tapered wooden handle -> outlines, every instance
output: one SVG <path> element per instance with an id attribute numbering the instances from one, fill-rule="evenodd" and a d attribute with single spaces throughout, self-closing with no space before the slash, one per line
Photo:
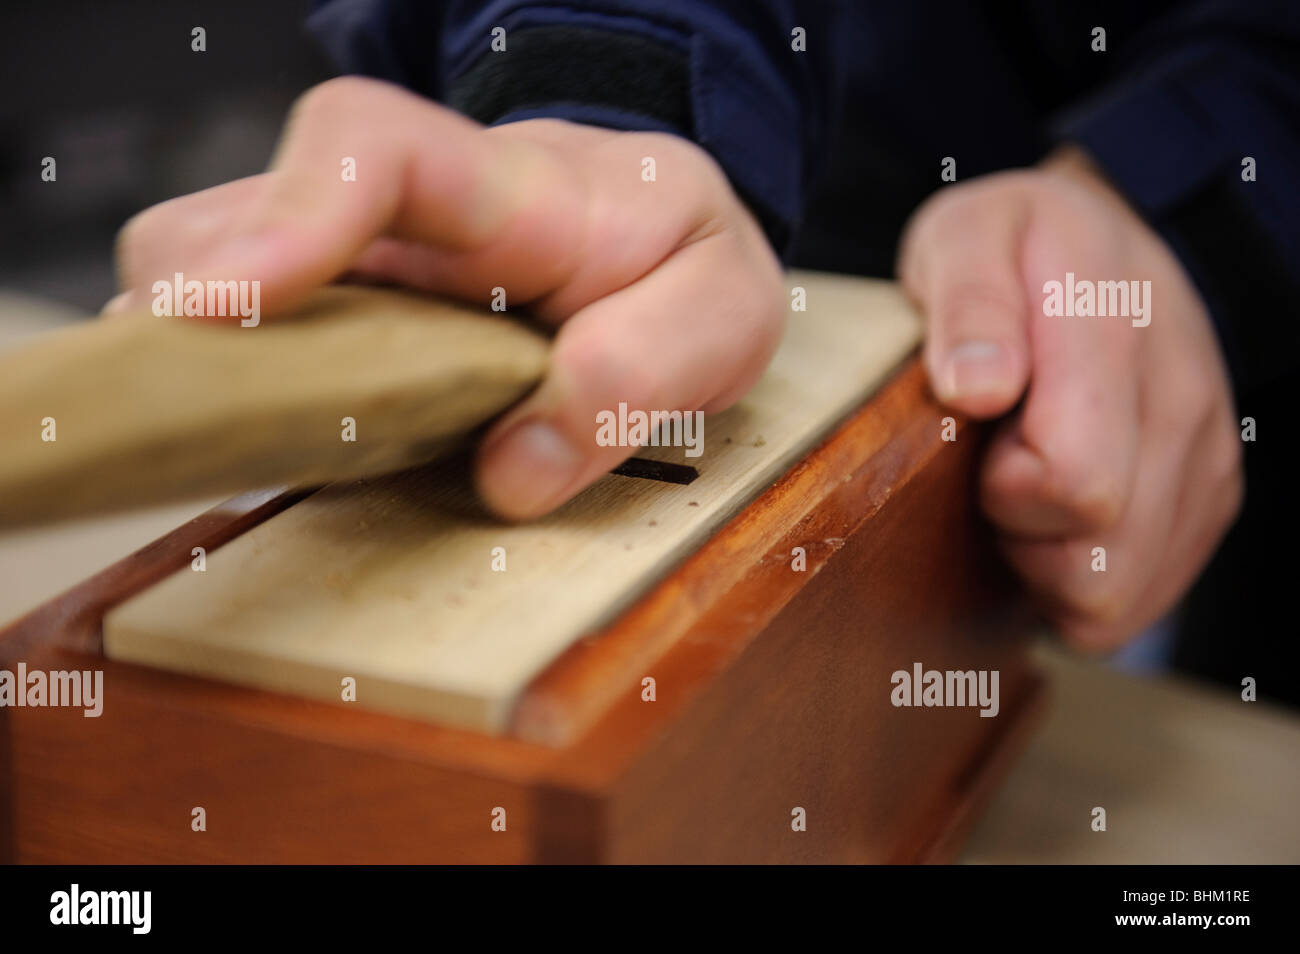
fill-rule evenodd
<path id="1" fill-rule="evenodd" d="M 547 340 L 522 325 L 472 309 L 394 291 L 355 287 L 322 288 L 295 314 L 251 327 L 148 315 L 117 316 L 54 332 L 0 356 L 0 527 L 156 502 L 283 484 L 306 484 L 391 471 L 429 459 L 524 395 L 544 374 Z"/>

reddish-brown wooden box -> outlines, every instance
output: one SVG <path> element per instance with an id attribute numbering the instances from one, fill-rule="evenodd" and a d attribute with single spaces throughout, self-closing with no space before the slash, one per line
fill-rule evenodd
<path id="1" fill-rule="evenodd" d="M 974 506 L 971 475 L 979 450 L 979 433 L 962 426 L 954 443 L 941 440 L 942 411 L 929 396 L 915 360 L 822 444 L 611 625 L 574 646 L 529 686 L 505 736 L 492 736 L 181 676 L 104 659 L 99 645 L 103 611 L 187 562 L 193 545 L 212 549 L 298 499 L 250 495 L 208 512 L 0 632 L 0 668 L 104 670 L 104 715 L 85 719 L 80 709 L 0 708 L 0 860 L 24 862 L 895 862 L 946 859 L 1029 725 L 1042 693 L 1023 651 L 1032 623 L 994 556 Z M 895 708 L 890 674 L 918 662 L 929 668 L 1000 671 L 1000 713 L 983 719 L 976 708 Z M 792 573 L 790 553 L 796 545 L 807 549 L 807 571 Z M 657 700 L 642 702 L 642 678 L 655 677 Z M 193 808 L 206 812 L 206 831 L 191 830 Z M 492 830 L 496 808 L 505 808 L 506 831 Z M 806 813 L 806 831 L 791 827 L 795 808 Z"/>

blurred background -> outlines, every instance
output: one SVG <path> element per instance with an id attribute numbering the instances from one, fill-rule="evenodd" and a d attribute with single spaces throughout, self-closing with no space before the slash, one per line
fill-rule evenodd
<path id="1" fill-rule="evenodd" d="M 67 322 L 87 319 L 117 292 L 112 255 L 115 235 L 128 218 L 155 203 L 265 170 L 289 105 L 300 92 L 334 74 L 304 27 L 309 0 L 8 0 L 0 6 L 0 62 L 5 63 L 0 115 L 0 348 Z M 0 534 L 0 624 L 16 618 L 221 501 L 213 498 Z M 198 25 L 206 30 L 206 52 L 191 50 L 191 31 Z M 42 162 L 48 156 L 56 158 L 57 182 L 41 179 Z"/>
<path id="2" fill-rule="evenodd" d="M 94 312 L 115 292 L 111 250 L 115 234 L 128 217 L 157 202 L 264 170 L 287 109 L 297 93 L 333 74 L 303 27 L 309 0 L 242 3 L 225 0 L 7 0 L 0 8 L 0 46 L 5 76 L 0 115 L 0 289 L 42 297 Z M 40 179 L 41 162 L 47 155 L 57 159 L 57 187 Z M 191 51 L 191 30 L 198 25 L 206 29 L 206 53 Z"/>

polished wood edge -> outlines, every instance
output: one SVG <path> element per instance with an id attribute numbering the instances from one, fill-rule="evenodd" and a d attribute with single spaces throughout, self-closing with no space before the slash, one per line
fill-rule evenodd
<path id="1" fill-rule="evenodd" d="M 738 635 L 754 636 L 815 577 L 827 560 L 943 446 L 940 420 L 951 413 L 932 401 L 919 359 L 905 364 L 877 394 L 794 467 L 614 622 L 570 647 L 526 688 L 512 714 L 508 729 L 515 737 L 551 746 L 569 745 L 596 722 L 616 698 L 638 684 L 650 666 L 676 645 L 706 628 L 715 633 L 721 624 Z M 788 570 L 793 547 L 806 550 L 807 572 L 795 573 Z"/>
<path id="2" fill-rule="evenodd" d="M 950 788 L 939 793 L 928 816 L 932 824 L 917 829 L 919 836 L 906 842 L 888 862 L 896 864 L 950 864 L 956 860 L 975 823 L 1020 754 L 1041 725 L 1051 697 L 1050 684 L 1042 673 L 1030 665 L 1021 681 L 1021 688 L 1011 707 L 999 721 L 998 730 L 986 738 L 981 746 L 970 752 L 965 767 L 955 775 Z"/>
<path id="3" fill-rule="evenodd" d="M 110 609 L 190 563 L 195 546 L 210 552 L 309 495 L 313 490 L 277 488 L 244 493 L 212 508 L 97 573 L 0 629 L 0 650 L 7 654 L 34 650 L 40 644 L 89 653 L 102 653 L 102 616 Z"/>

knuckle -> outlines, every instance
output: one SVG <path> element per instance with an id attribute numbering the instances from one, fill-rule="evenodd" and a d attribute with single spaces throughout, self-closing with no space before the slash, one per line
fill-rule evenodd
<path id="1" fill-rule="evenodd" d="M 135 251 L 151 241 L 163 228 L 164 224 L 170 217 L 170 201 L 146 209 L 134 215 L 126 221 L 117 233 L 116 243 L 119 253 Z"/>
<path id="2" fill-rule="evenodd" d="M 1142 581 L 1114 572 L 1093 572 L 1093 547 L 1099 544 L 1096 540 L 1075 539 L 1067 542 L 1021 544 L 1004 542 L 1003 550 L 1046 616 L 1058 625 L 1065 621 L 1074 621 L 1091 626 L 1111 625 L 1123 618 L 1131 604 L 1134 592 Z"/>
<path id="3" fill-rule="evenodd" d="M 291 125 L 335 125 L 341 116 L 367 114 L 373 98 L 384 85 L 366 78 L 351 76 L 342 76 L 328 80 L 313 87 L 300 95 L 291 108 Z"/>
<path id="4" fill-rule="evenodd" d="M 170 226 L 174 219 L 174 202 L 179 200 L 172 200 L 144 210 L 129 218 L 119 230 L 114 241 L 114 250 L 119 274 L 126 285 L 136 284 L 144 279 L 140 272 L 143 263 L 149 256 L 151 250 L 171 232 Z"/>
<path id="5" fill-rule="evenodd" d="M 1203 373 L 1198 366 L 1189 364 L 1185 369 L 1179 369 L 1168 375 L 1160 392 L 1158 413 L 1183 428 L 1189 428 L 1207 421 L 1217 410 L 1218 399 L 1213 388 L 1207 388 L 1204 383 L 1215 380 L 1208 367 Z"/>
<path id="6" fill-rule="evenodd" d="M 1093 627 L 1113 627 L 1123 619 L 1131 606 L 1131 594 L 1127 585 L 1109 574 L 1089 574 L 1089 579 L 1076 581 L 1073 585 L 1066 585 L 1054 595 L 1064 618 Z"/>
<path id="7" fill-rule="evenodd" d="M 738 297 L 744 332 L 744 343 L 752 352 L 770 354 L 778 344 L 784 330 L 787 314 L 784 298 L 784 287 L 778 276 L 759 273 L 758 280 L 746 284 Z"/>
<path id="8" fill-rule="evenodd" d="M 1225 442 L 1222 450 L 1211 467 L 1212 477 L 1223 515 L 1223 523 L 1225 528 L 1233 523 L 1241 512 L 1244 502 L 1246 492 L 1243 454 L 1240 442 L 1233 433 Z"/>
<path id="9" fill-rule="evenodd" d="M 1225 395 L 1220 398 L 1210 398 L 1207 416 L 1210 420 L 1198 436 L 1196 446 L 1200 453 L 1192 472 L 1201 485 L 1207 487 L 1212 495 L 1212 510 L 1224 529 L 1235 520 L 1243 505 L 1246 490 L 1245 481 L 1244 452 L 1231 399 Z"/>
<path id="10" fill-rule="evenodd" d="M 730 305 L 729 314 L 720 317 L 724 323 L 737 328 L 737 338 L 743 337 L 741 345 L 768 344 L 779 338 L 784 327 L 789 301 L 785 279 L 763 236 L 757 232 L 757 225 L 752 234 L 740 223 L 732 223 L 714 236 L 714 240 L 723 243 L 721 259 L 726 268 L 728 291 L 725 300 Z"/>
<path id="11" fill-rule="evenodd" d="M 727 182 L 725 174 L 720 166 L 706 150 L 693 142 L 678 136 L 662 133 L 646 133 L 647 149 L 657 152 L 672 161 L 687 166 L 715 184 Z"/>
<path id="12" fill-rule="evenodd" d="M 928 217 L 920 223 L 926 227 L 927 232 L 950 231 L 957 233 L 968 232 L 980 228 L 986 217 L 991 198 L 985 191 L 975 191 L 967 192 L 955 189 L 948 193 L 942 193 L 930 208 Z"/>
<path id="13" fill-rule="evenodd" d="M 695 213 L 705 212 L 711 217 L 720 217 L 723 210 L 734 196 L 730 181 L 718 162 L 702 147 L 681 137 L 662 133 L 634 134 L 636 146 L 643 154 L 656 157 L 659 175 L 674 184 L 669 200 L 677 207 Z"/>
<path id="14" fill-rule="evenodd" d="M 1026 306 L 1014 281 L 986 281 L 962 280 L 945 287 L 931 317 L 940 321 L 954 334 L 989 331 L 991 326 L 1019 326 L 1024 320 Z"/>
<path id="15" fill-rule="evenodd" d="M 1006 214 L 1008 199 L 1037 197 L 1045 190 L 1039 173 L 1029 170 L 1011 170 L 994 174 L 938 191 L 931 196 L 921 208 L 917 223 L 930 229 L 979 230 L 985 226 L 991 214 Z"/>
<path id="16" fill-rule="evenodd" d="M 1212 465 L 1212 471 L 1215 481 L 1225 486 L 1239 485 L 1243 483 L 1244 473 L 1244 452 L 1234 424 L 1231 420 L 1226 420 L 1224 427 L 1220 429 L 1220 437 L 1216 442 L 1218 446 Z"/>
<path id="17" fill-rule="evenodd" d="M 1126 602 L 1117 587 L 1108 584 L 1094 588 L 1090 587 L 1079 591 L 1068 593 L 1064 601 L 1067 608 L 1073 615 L 1095 624 L 1110 625 L 1121 619 L 1126 609 Z"/>
<path id="18" fill-rule="evenodd" d="M 134 273 L 139 256 L 139 250 L 143 241 L 142 236 L 148 224 L 143 220 L 148 211 L 137 214 L 129 219 L 118 231 L 114 241 L 114 249 L 119 271 L 123 277 L 129 279 Z"/>
<path id="19" fill-rule="evenodd" d="M 1128 634 L 1124 629 L 1114 624 L 1066 616 L 1054 621 L 1057 631 L 1067 646 L 1077 652 L 1094 655 L 1101 655 L 1112 651 L 1122 644 Z"/>
<path id="20" fill-rule="evenodd" d="M 957 188 L 939 191 L 921 204 L 905 227 L 902 240 L 900 258 L 905 278 L 918 272 L 922 253 L 938 238 L 947 233 L 964 228 L 964 223 L 972 223 L 977 220 L 979 210 L 983 208 L 983 202 Z"/>
<path id="21" fill-rule="evenodd" d="M 610 334 L 592 333 L 557 345 L 554 361 L 565 368 L 568 378 L 580 388 L 587 403 L 598 405 L 603 409 L 615 407 L 620 402 L 625 402 L 630 409 L 651 410 L 657 407 L 656 401 L 662 389 L 659 375 L 652 370 L 650 363 L 640 359 Z"/>
<path id="22" fill-rule="evenodd" d="M 1037 193 L 1033 186 L 1035 173 L 1013 171 L 991 175 L 941 189 L 930 196 L 916 209 L 905 225 L 899 247 L 897 268 L 900 279 L 907 289 L 921 291 L 927 262 L 954 240 L 969 243 L 971 237 L 988 233 L 991 225 L 1015 219 L 1025 214 L 1025 203 L 1034 201 Z"/>
<path id="23" fill-rule="evenodd" d="M 1127 504 L 1127 488 L 1114 468 L 1105 467 L 1084 452 L 1069 449 L 1049 458 L 1048 462 L 1052 478 L 1049 486 L 1056 502 L 1079 523 L 1087 528 L 1100 529 L 1112 526 L 1122 517 Z"/>
<path id="24" fill-rule="evenodd" d="M 1081 523 L 1089 527 L 1103 528 L 1110 527 L 1119 521 L 1125 509 L 1126 496 L 1115 481 L 1103 478 L 1092 483 L 1078 493 L 1070 503 L 1071 508 Z"/>

